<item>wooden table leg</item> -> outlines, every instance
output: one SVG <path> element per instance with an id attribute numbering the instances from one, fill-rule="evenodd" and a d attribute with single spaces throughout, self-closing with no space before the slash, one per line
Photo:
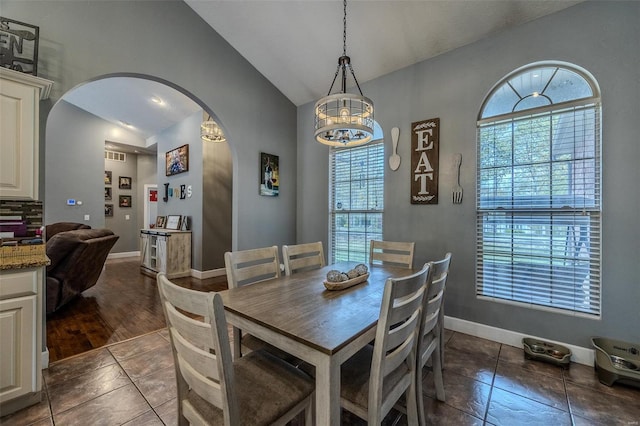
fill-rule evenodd
<path id="1" fill-rule="evenodd" d="M 340 365 L 335 358 L 327 355 L 322 357 L 316 368 L 316 426 L 328 425 L 339 426 L 341 421 L 340 414 Z"/>

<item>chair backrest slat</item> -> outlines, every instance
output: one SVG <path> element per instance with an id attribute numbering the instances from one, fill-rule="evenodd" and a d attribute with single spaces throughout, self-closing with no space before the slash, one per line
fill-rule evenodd
<path id="1" fill-rule="evenodd" d="M 415 244 L 414 242 L 398 242 L 371 240 L 370 245 L 370 255 L 369 260 L 371 264 L 381 263 L 392 264 L 412 268 Z"/>
<path id="2" fill-rule="evenodd" d="M 302 270 L 307 270 L 315 268 L 321 268 L 325 266 L 325 260 L 322 242 L 315 242 L 313 243 L 309 243 L 294 245 L 284 245 L 282 249 L 283 253 L 283 262 L 285 266 L 285 272 L 287 276 Z"/>
<path id="3" fill-rule="evenodd" d="M 245 285 L 280 277 L 280 266 L 277 246 L 240 251 L 229 252 L 225 253 L 225 266 L 229 288 L 234 288 Z"/>
<path id="4" fill-rule="evenodd" d="M 169 328 L 170 332 L 176 332 L 185 339 L 192 345 L 197 348 L 207 351 L 214 349 L 214 342 L 212 338 L 211 328 L 210 324 L 186 316 L 176 310 L 175 306 L 170 304 L 170 302 L 166 302 L 165 310 L 168 316 Z M 205 300 L 207 298 L 201 297 Z"/>

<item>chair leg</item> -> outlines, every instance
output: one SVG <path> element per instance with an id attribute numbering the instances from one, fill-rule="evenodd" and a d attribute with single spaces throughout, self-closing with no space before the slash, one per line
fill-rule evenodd
<path id="1" fill-rule="evenodd" d="M 233 340 L 234 360 L 238 359 L 242 356 L 241 343 L 242 337 L 241 330 L 235 327 L 233 327 Z"/>
<path id="2" fill-rule="evenodd" d="M 423 385 L 422 387 L 423 379 L 422 374 L 423 370 L 423 366 L 419 364 L 415 375 L 416 381 L 416 391 L 414 399 L 416 407 L 418 418 L 418 422 L 420 426 L 426 426 L 426 416 L 424 408 L 423 393 Z M 407 407 L 407 411 L 409 411 L 409 407 Z"/>
<path id="3" fill-rule="evenodd" d="M 445 395 L 443 379 L 441 354 L 440 347 L 439 347 L 434 350 L 432 355 L 433 363 L 433 370 L 434 378 L 436 393 L 436 397 L 438 401 L 445 402 Z"/>
<path id="4" fill-rule="evenodd" d="M 421 403 L 422 399 L 421 395 L 422 391 L 422 386 L 417 384 L 423 380 L 417 380 L 418 373 L 415 373 L 412 378 L 412 382 L 407 391 L 406 397 L 407 405 L 407 418 L 409 426 L 418 425 L 420 420 L 420 414 L 419 410 L 425 411 L 420 407 L 424 404 L 419 403 L 418 399 Z"/>

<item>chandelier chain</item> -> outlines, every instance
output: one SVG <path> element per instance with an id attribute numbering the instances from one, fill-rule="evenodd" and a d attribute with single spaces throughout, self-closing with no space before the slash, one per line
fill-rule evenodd
<path id="1" fill-rule="evenodd" d="M 347 4 L 347 0 L 343 0 L 343 8 L 344 12 L 343 19 L 343 56 L 346 56 L 346 34 L 347 22 L 346 17 L 347 13 L 346 10 Z"/>

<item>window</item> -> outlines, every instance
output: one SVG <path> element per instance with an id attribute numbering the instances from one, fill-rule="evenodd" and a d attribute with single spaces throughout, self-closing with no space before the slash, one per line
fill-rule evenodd
<path id="1" fill-rule="evenodd" d="M 330 256 L 331 263 L 346 261 L 368 262 L 370 240 L 375 239 L 382 240 L 383 230 L 384 175 L 384 145 L 382 139 L 363 146 L 343 149 L 332 148 L 330 152 Z M 380 126 L 376 126 L 376 133 Z"/>
<path id="2" fill-rule="evenodd" d="M 600 316 L 600 246 L 601 242 L 600 141 L 600 99 L 596 83 L 587 73 L 567 64 L 537 64 L 516 71 L 497 84 L 486 99 L 479 116 L 478 126 L 477 187 L 477 238 L 476 293 L 478 297 L 592 317 Z"/>

